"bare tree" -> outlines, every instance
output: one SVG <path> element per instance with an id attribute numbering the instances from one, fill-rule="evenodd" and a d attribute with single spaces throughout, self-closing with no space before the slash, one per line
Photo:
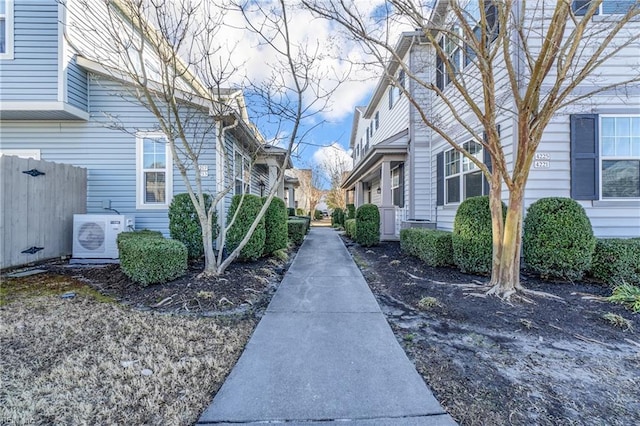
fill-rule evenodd
<path id="1" fill-rule="evenodd" d="M 533 293 L 522 286 L 519 279 L 524 190 L 537 149 L 547 126 L 554 115 L 598 95 L 625 96 L 625 89 L 633 87 L 637 92 L 640 79 L 637 61 L 630 67 L 626 75 L 598 82 L 599 71 L 622 55 L 637 55 L 640 31 L 637 18 L 640 13 L 640 2 L 624 2 L 625 9 L 618 14 L 594 18 L 603 0 L 586 2 L 497 0 L 437 1 L 432 14 L 420 0 L 390 0 L 369 15 L 351 3 L 303 0 L 304 4 L 321 17 L 332 20 L 358 41 L 376 60 L 388 81 L 406 95 L 427 128 L 444 140 L 482 171 L 489 183 L 493 236 L 493 265 L 489 293 L 508 299 L 515 294 Z M 401 22 L 409 24 L 419 42 L 425 42 L 433 52 L 426 60 L 434 72 L 435 79 L 410 66 L 389 39 L 389 32 L 379 32 L 380 27 L 387 29 Z M 515 143 L 512 162 L 501 141 L 497 119 L 506 115 L 515 120 Z M 489 154 L 492 168 L 458 142 L 462 131 Z M 411 93 L 397 75 L 388 71 L 397 68 L 419 89 Z M 501 199 L 504 190 L 508 195 L 506 220 L 502 216 Z M 432 94 L 433 107 L 420 97 L 425 94 Z M 461 66 L 456 55 L 464 55 L 465 65 Z M 571 8 L 582 5 L 578 11 Z"/>
<path id="2" fill-rule="evenodd" d="M 332 208 L 337 208 L 346 209 L 346 192 L 341 187 L 345 173 L 351 170 L 353 163 L 352 159 L 342 147 L 336 143 L 331 144 L 331 145 L 321 148 L 320 153 L 316 159 L 319 168 L 323 173 L 329 184 L 329 189 L 327 192 L 327 204 Z"/>
<path id="3" fill-rule="evenodd" d="M 302 209 L 306 212 L 313 212 L 324 194 L 322 173 L 317 165 L 304 169 L 295 169 L 291 171 L 299 181 L 300 201 L 303 201 L 298 207 Z"/>
<path id="4" fill-rule="evenodd" d="M 214 218 L 217 211 L 221 218 L 225 213 L 224 201 L 234 187 L 233 152 L 228 149 L 230 131 L 242 132 L 249 142 L 248 150 L 253 161 L 260 152 L 263 137 L 249 121 L 241 90 L 225 88 L 230 76 L 238 71 L 218 43 L 227 10 L 208 2 L 189 0 L 113 0 L 109 2 L 97 2 L 86 0 L 68 0 L 68 14 L 75 17 L 69 31 L 78 35 L 71 42 L 78 54 L 95 61 L 106 78 L 119 82 L 114 87 L 114 94 L 145 107 L 156 118 L 152 128 L 141 129 L 125 117 L 106 116 L 107 125 L 128 132 L 159 130 L 164 134 L 171 151 L 174 166 L 178 169 L 197 212 L 201 227 L 205 254 L 204 275 L 220 275 L 239 254 L 258 225 L 284 176 L 284 168 L 280 168 L 263 207 L 244 238 L 235 250 L 224 257 L 223 249 L 226 233 L 236 219 L 239 210 L 220 230 L 218 255 L 213 250 Z M 299 141 L 301 122 L 311 116 L 311 107 L 303 105 L 303 97 L 311 88 L 313 53 L 302 55 L 292 52 L 294 42 L 288 29 L 289 21 L 282 3 L 280 12 L 269 15 L 269 39 L 263 38 L 281 60 L 273 66 L 273 75 L 293 83 L 288 85 L 274 77 L 274 82 L 282 83 L 264 91 L 268 113 L 284 116 L 292 126 L 291 135 L 283 164 L 288 164 L 293 145 Z M 201 178 L 200 167 L 204 152 L 215 145 L 217 172 L 215 187 L 211 187 Z M 205 194 L 211 194 L 213 201 L 209 207 L 205 201 Z"/>

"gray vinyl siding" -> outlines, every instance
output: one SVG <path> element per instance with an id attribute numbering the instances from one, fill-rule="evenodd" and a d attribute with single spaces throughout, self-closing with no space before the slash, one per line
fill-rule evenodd
<path id="1" fill-rule="evenodd" d="M 0 80 L 0 91 L 3 101 L 58 101 L 58 34 L 58 3 L 54 0 L 14 0 L 14 60 L 0 60 L 0 68 L 2 76 Z"/>
<path id="2" fill-rule="evenodd" d="M 88 109 L 88 77 L 86 71 L 78 66 L 74 57 L 68 59 L 67 72 L 67 100 L 69 104 L 85 111 Z"/>
<path id="3" fill-rule="evenodd" d="M 110 213 L 102 208 L 102 200 L 111 200 L 111 206 L 122 214 L 135 216 L 137 229 L 147 228 L 160 231 L 168 236 L 168 222 L 167 209 L 136 209 L 136 144 L 135 131 L 157 131 L 157 123 L 155 117 L 142 106 L 128 99 L 113 95 L 121 88 L 115 83 L 93 77 L 90 81 L 91 100 L 91 119 L 87 122 L 51 121 L 2 121 L 2 147 L 6 149 L 39 149 L 43 160 L 69 164 L 87 168 L 87 213 L 102 214 Z M 200 163 L 208 165 L 210 175 L 202 180 L 205 190 L 215 192 L 215 139 L 212 134 L 210 146 L 201 156 Z M 184 192 L 186 188 L 178 170 L 174 166 L 173 177 L 173 195 Z M 105 117 L 110 114 L 118 119 L 127 131 L 110 129 Z"/>

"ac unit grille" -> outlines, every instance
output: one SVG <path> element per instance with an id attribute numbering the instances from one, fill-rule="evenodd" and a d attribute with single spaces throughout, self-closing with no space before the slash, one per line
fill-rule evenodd
<path id="1" fill-rule="evenodd" d="M 82 224 L 78 232 L 78 236 L 77 236 L 79 244 L 86 250 L 104 252 L 105 244 L 105 234 L 104 223 L 92 222 L 87 222 Z"/>

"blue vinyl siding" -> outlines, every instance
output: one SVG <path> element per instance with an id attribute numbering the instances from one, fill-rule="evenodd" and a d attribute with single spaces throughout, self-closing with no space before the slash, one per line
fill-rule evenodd
<path id="1" fill-rule="evenodd" d="M 0 90 L 3 101 L 56 101 L 58 97 L 58 35 L 58 3 L 54 0 L 14 0 L 14 60 L 0 60 L 0 70 L 2 74 L 0 81 Z"/>
<path id="2" fill-rule="evenodd" d="M 104 79 L 98 80 L 91 78 L 89 84 L 92 102 L 89 122 L 71 121 L 3 121 L 1 127 L 2 147 L 6 149 L 39 149 L 43 160 L 66 163 L 87 168 L 87 213 L 100 214 L 110 213 L 102 208 L 102 200 L 111 200 L 111 207 L 123 214 L 136 216 L 136 228 L 145 228 L 162 231 L 168 237 L 168 218 L 166 209 L 154 210 L 136 210 L 136 142 L 135 131 L 157 131 L 157 122 L 154 116 L 143 107 L 135 104 L 133 100 L 114 95 L 121 86 Z M 215 137 L 211 134 L 210 148 L 203 151 L 200 162 L 209 166 L 209 176 L 203 179 L 203 187 L 211 192 L 215 192 Z M 186 191 L 181 174 L 174 166 L 173 177 L 173 195 Z M 128 132 L 111 129 L 105 118 L 105 114 L 115 116 Z"/>
<path id="3" fill-rule="evenodd" d="M 71 105 L 86 111 L 88 108 L 88 83 L 87 72 L 78 66 L 74 57 L 69 61 L 67 69 L 67 87 L 68 103 Z"/>

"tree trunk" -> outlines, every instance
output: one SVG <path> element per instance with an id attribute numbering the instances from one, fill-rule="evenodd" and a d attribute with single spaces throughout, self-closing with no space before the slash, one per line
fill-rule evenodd
<path id="1" fill-rule="evenodd" d="M 500 176 L 496 171 L 491 176 L 489 197 L 490 203 L 490 207 L 492 222 L 492 269 L 490 286 L 497 285 L 499 279 L 502 249 L 502 243 L 504 231 L 504 222 L 501 197 L 502 188 Z"/>
<path id="2" fill-rule="evenodd" d="M 205 263 L 204 268 L 202 273 L 205 275 L 216 275 L 217 267 L 217 262 L 216 257 L 213 250 L 213 244 L 212 227 L 216 225 L 210 224 L 207 215 L 203 218 L 199 213 L 200 224 L 202 232 L 202 237 L 204 252 L 204 257 Z"/>
<path id="3" fill-rule="evenodd" d="M 502 241 L 502 250 L 500 258 L 500 263 L 497 268 L 498 274 L 497 281 L 492 277 L 493 286 L 489 293 L 494 294 L 504 299 L 508 299 L 520 288 L 520 263 L 521 231 L 523 208 L 523 202 L 524 188 L 516 187 L 511 190 L 506 218 L 504 224 L 504 231 Z"/>

